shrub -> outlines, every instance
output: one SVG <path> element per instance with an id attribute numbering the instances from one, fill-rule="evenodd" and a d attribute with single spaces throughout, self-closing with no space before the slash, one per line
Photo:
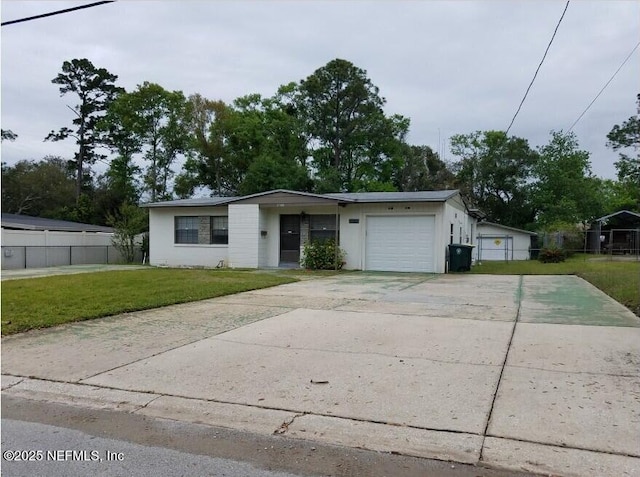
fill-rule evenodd
<path id="1" fill-rule="evenodd" d="M 307 269 L 318 270 L 328 270 L 341 269 L 344 264 L 345 252 L 337 246 L 335 240 L 331 239 L 324 241 L 315 241 L 305 244 L 303 253 L 304 255 L 300 262 L 303 267 Z"/>
<path id="2" fill-rule="evenodd" d="M 112 244 L 121 254 L 126 263 L 133 263 L 136 258 L 136 250 L 139 246 L 137 236 L 148 229 L 148 217 L 147 212 L 136 205 L 125 202 L 118 209 L 115 213 L 107 215 L 107 223 L 115 229 L 112 239 Z"/>
<path id="3" fill-rule="evenodd" d="M 566 257 L 566 252 L 562 248 L 545 248 L 541 249 L 539 253 L 538 260 L 544 263 L 557 263 L 565 261 Z"/>

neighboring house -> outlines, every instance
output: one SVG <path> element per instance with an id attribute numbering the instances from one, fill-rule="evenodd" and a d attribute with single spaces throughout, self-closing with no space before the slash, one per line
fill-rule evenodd
<path id="1" fill-rule="evenodd" d="M 640 254 L 640 214 L 632 211 L 623 210 L 615 213 L 604 216 L 594 221 L 589 232 L 589 250 L 595 253 L 601 253 Z"/>
<path id="2" fill-rule="evenodd" d="M 12 214 L 1 213 L 2 241 L 2 269 L 14 269 L 35 268 L 64 265 L 99 263 L 117 263 L 121 261 L 121 255 L 112 245 L 111 240 L 114 232 L 112 228 L 66 221 Z"/>
<path id="3" fill-rule="evenodd" d="M 475 234 L 476 218 L 467 209 L 457 190 L 410 192 L 313 194 L 283 190 L 275 190 L 242 197 L 187 199 L 146 204 L 150 213 L 150 264 L 158 266 L 192 266 L 215 267 L 219 265 L 241 268 L 266 268 L 298 265 L 305 243 L 316 238 L 337 237 L 341 248 L 346 252 L 344 269 L 364 270 L 443 273 L 445 269 L 445 254 L 448 243 L 471 243 Z"/>
<path id="4" fill-rule="evenodd" d="M 477 224 L 477 242 L 474 251 L 474 259 L 480 262 L 485 261 L 498 261 L 527 260 L 531 258 L 532 239 L 538 235 L 536 233 L 489 222 L 483 221 Z"/>

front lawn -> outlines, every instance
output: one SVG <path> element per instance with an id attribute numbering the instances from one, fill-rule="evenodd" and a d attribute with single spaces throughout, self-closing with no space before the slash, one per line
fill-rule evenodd
<path id="1" fill-rule="evenodd" d="M 471 273 L 498 274 L 537 275 L 576 275 L 584 279 L 600 289 L 627 307 L 640 316 L 640 261 L 623 261 L 593 260 L 593 256 L 577 255 L 559 263 L 542 263 L 536 260 L 503 262 L 486 261 L 479 265 L 472 267 Z"/>
<path id="2" fill-rule="evenodd" d="M 149 309 L 174 304 L 194 301 L 287 283 L 294 282 L 295 278 L 274 274 L 244 271 L 190 269 L 166 269 L 151 268 L 140 270 L 114 271 L 2 281 L 2 335 L 8 335 L 32 329 L 49 327 L 69 322 L 79 321 L 127 312 Z"/>

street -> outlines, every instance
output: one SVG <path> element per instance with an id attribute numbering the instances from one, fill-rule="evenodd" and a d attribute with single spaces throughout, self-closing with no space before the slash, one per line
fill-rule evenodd
<path id="1" fill-rule="evenodd" d="M 89 475 L 109 477 L 122 476 L 215 476 L 235 477 L 361 476 L 366 477 L 398 476 L 459 477 L 524 477 L 532 474 L 501 471 L 468 465 L 321 444 L 278 436 L 267 437 L 235 430 L 148 417 L 121 412 L 107 411 L 5 397 L 2 400 L 2 452 L 22 450 L 43 451 L 43 460 L 34 462 L 8 462 L 2 459 L 2 475 L 9 477 L 44 475 L 51 477 L 77 477 Z M 103 461 L 73 461 L 67 452 L 68 461 L 47 460 L 47 451 L 84 451 L 89 460 L 94 450 Z M 106 461 L 107 452 L 122 458 Z"/>

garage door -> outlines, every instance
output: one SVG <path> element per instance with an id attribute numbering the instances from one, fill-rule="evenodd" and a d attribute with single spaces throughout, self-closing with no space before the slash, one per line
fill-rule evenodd
<path id="1" fill-rule="evenodd" d="M 435 272 L 434 256 L 435 236 L 435 218 L 431 216 L 369 216 L 366 221 L 365 266 L 365 270 L 386 271 L 419 272 Z"/>
<path id="2" fill-rule="evenodd" d="M 502 236 L 500 237 L 479 237 L 478 242 L 478 260 L 493 261 L 504 261 L 513 259 L 513 237 L 507 236 Z"/>

